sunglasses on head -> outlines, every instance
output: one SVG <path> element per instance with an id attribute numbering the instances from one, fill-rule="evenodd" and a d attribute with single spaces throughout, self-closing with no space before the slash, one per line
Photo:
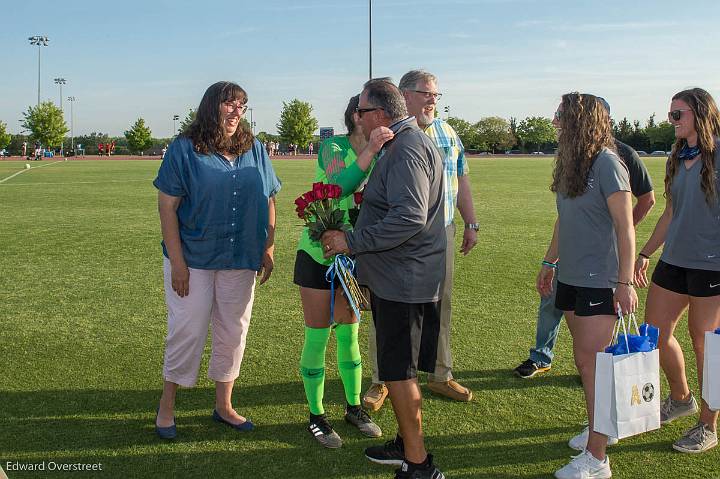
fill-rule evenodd
<path id="1" fill-rule="evenodd" d="M 693 111 L 690 109 L 677 109 L 669 112 L 668 113 L 668 119 L 671 120 L 677 121 L 681 120 L 682 112 L 687 111 Z"/>

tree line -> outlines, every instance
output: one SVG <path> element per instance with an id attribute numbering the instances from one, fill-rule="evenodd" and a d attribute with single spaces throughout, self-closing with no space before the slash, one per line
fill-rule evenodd
<path id="1" fill-rule="evenodd" d="M 475 123 L 456 117 L 451 117 L 446 120 L 458 133 L 467 151 L 471 153 L 485 152 L 494 153 L 512 152 L 523 153 L 541 152 L 552 153 L 557 146 L 557 134 L 550 118 L 531 116 L 521 120 L 512 117 L 508 120 L 495 116 L 482 118 Z M 66 135 L 69 131 L 61 110 L 53 102 L 45 102 L 35 107 L 30 107 L 23 115 L 22 125 L 30 135 L 12 135 L 7 132 L 7 125 L 0 121 L 0 149 L 8 149 L 11 154 L 20 154 L 23 142 L 33 143 L 37 142 L 49 149 L 58 149 L 64 144 L 66 152 L 72 140 Z M 314 133 L 318 128 L 318 122 L 312 114 L 312 104 L 296 99 L 284 103 L 276 126 L 278 135 L 261 132 L 256 135 L 261 142 L 275 141 L 284 145 L 297 144 L 300 149 L 306 149 L 310 143 L 320 141 Z M 156 154 L 173 138 L 154 138 L 150 129 L 143 118 L 138 118 L 120 138 L 97 132 L 74 137 L 74 143 L 83 145 L 86 154 L 97 154 L 97 144 L 115 142 L 115 154 L 143 154 L 146 150 Z M 632 122 L 625 118 L 618 122 L 611 120 L 614 134 L 616 138 L 638 150 L 647 151 L 668 151 L 674 141 L 674 127 L 666 120 L 657 124 L 654 113 L 642 126 L 639 120 Z M 195 111 L 190 109 L 175 134 L 184 132 L 195 118 Z M 243 119 L 246 128 L 250 129 L 249 123 Z"/>
<path id="2" fill-rule="evenodd" d="M 467 151 L 478 152 L 501 153 L 511 151 L 521 153 L 543 152 L 552 153 L 557 147 L 557 134 L 550 118 L 530 116 L 518 122 L 517 118 L 506 119 L 498 117 L 486 117 L 473 124 L 461 118 L 451 117 L 446 120 L 454 128 L 460 137 Z M 625 117 L 619 122 L 611 120 L 614 137 L 640 151 L 669 151 L 675 139 L 674 128 L 667 120 L 657 123 L 653 113 L 642 127 L 639 120 L 631 122 Z"/>

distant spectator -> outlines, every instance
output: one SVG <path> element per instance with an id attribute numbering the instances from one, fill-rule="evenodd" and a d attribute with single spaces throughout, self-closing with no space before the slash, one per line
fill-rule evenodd
<path id="1" fill-rule="evenodd" d="M 308 151 L 309 155 L 312 155 L 313 153 L 313 144 L 314 143 L 310 142 L 308 147 Z"/>
<path id="2" fill-rule="evenodd" d="M 100 143 L 97 145 L 98 149 L 98 154 L 99 156 L 103 156 L 104 154 L 104 144 L 102 143 Z"/>
<path id="3" fill-rule="evenodd" d="M 25 140 L 22 144 L 22 156 L 23 158 L 27 157 L 27 143 Z"/>

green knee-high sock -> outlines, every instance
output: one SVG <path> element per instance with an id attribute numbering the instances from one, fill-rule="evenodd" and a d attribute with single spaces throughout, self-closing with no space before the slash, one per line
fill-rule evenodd
<path id="1" fill-rule="evenodd" d="M 305 326 L 305 338 L 300 363 L 300 370 L 309 407 L 311 414 L 318 415 L 324 414 L 323 404 L 325 371 L 325 360 L 326 348 L 330 332 L 330 328 L 310 328 Z"/>
<path id="2" fill-rule="evenodd" d="M 358 335 L 359 323 L 351 324 L 338 324 L 335 329 L 337 344 L 337 354 L 338 370 L 344 387 L 346 399 L 349 405 L 354 406 L 360 405 L 360 399 L 362 375 L 361 357 L 358 342 Z"/>

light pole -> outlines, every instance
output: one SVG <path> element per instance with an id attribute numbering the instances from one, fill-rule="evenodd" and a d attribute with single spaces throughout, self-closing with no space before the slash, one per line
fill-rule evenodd
<path id="1" fill-rule="evenodd" d="M 63 110 L 62 89 L 62 85 L 66 84 L 66 80 L 63 78 L 54 78 L 54 83 L 59 85 L 60 91 L 60 105 L 61 113 Z"/>
<path id="2" fill-rule="evenodd" d="M 372 79 L 372 22 L 372 0 L 369 0 L 369 57 L 369 79 Z"/>
<path id="3" fill-rule="evenodd" d="M 176 133 L 177 135 L 176 121 L 179 120 L 179 115 L 175 114 L 174 116 L 173 114 L 173 133 L 171 136 L 171 138 L 175 137 Z"/>
<path id="4" fill-rule="evenodd" d="M 40 100 L 40 54 L 41 46 L 48 46 L 49 41 L 48 37 L 39 35 L 33 36 L 28 38 L 31 45 L 38 45 L 38 87 L 37 106 L 39 106 Z"/>
<path id="5" fill-rule="evenodd" d="M 63 84 L 66 84 L 66 80 L 63 78 L 54 78 L 54 83 L 59 85 L 60 91 L 60 105 L 61 113 L 63 112 L 62 87 Z M 64 142 L 65 141 L 61 142 L 61 146 L 60 153 L 61 151 L 61 156 L 64 156 Z M 64 119 L 64 114 L 63 116 L 63 121 Z"/>
<path id="6" fill-rule="evenodd" d="M 71 149 L 74 155 L 74 118 L 73 105 L 76 100 L 76 97 L 72 96 L 70 96 L 66 99 L 70 102 L 71 108 Z"/>
<path id="7" fill-rule="evenodd" d="M 250 124 L 253 135 L 255 134 L 255 123 L 253 120 L 253 108 L 248 108 L 248 109 L 250 113 Z"/>
<path id="8" fill-rule="evenodd" d="M 444 111 L 446 114 L 446 120 L 449 119 L 450 110 L 450 106 L 449 105 L 444 107 Z"/>

